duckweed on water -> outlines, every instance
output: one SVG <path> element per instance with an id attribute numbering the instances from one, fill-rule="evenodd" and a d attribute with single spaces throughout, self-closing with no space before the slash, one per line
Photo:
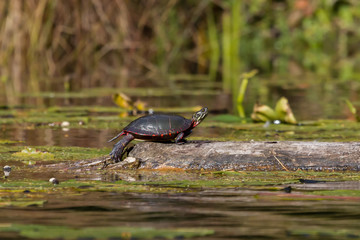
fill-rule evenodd
<path id="1" fill-rule="evenodd" d="M 146 227 L 127 227 L 123 226 L 109 227 L 97 227 L 75 228 L 64 226 L 34 225 L 10 224 L 8 225 L 0 225 L 0 231 L 5 232 L 15 232 L 23 237 L 34 238 L 59 239 L 59 238 L 68 240 L 75 239 L 148 239 L 178 239 L 207 236 L 214 234 L 213 230 L 197 228 L 189 228 L 161 229 Z"/>
<path id="2" fill-rule="evenodd" d="M 328 196 L 337 196 L 354 197 L 360 197 L 360 190 L 353 190 L 343 189 L 340 189 L 336 190 L 329 190 L 311 191 L 310 193 L 315 195 Z"/>
<path id="3" fill-rule="evenodd" d="M 47 200 L 39 200 L 35 201 L 30 199 L 17 199 L 13 200 L 1 200 L 0 203 L 0 208 L 3 207 L 18 207 L 22 208 L 27 207 L 42 207 L 46 201 Z"/>
<path id="4" fill-rule="evenodd" d="M 26 181 L 7 181 L 0 184 L 0 194 L 13 193 L 21 193 L 25 191 L 30 191 L 33 193 L 38 193 L 41 195 L 46 196 L 48 194 L 56 192 L 58 194 L 65 193 L 67 194 L 71 192 L 75 193 L 96 192 L 125 192 L 148 193 L 156 193 L 183 192 L 185 190 L 177 187 L 167 186 L 155 186 L 154 184 L 140 183 L 131 183 L 123 181 L 120 181 L 112 183 L 100 181 L 78 181 L 74 180 L 62 181 L 56 186 L 46 181 L 32 181 L 28 180 Z"/>
<path id="5" fill-rule="evenodd" d="M 0 144 L 0 161 L 13 161 L 11 160 L 20 161 L 35 161 L 39 162 L 50 161 L 78 160 L 99 158 L 105 156 L 109 153 L 109 149 L 105 148 L 99 149 L 95 148 L 75 147 L 69 147 L 47 146 L 33 146 L 29 147 L 17 146 L 5 146 Z"/>
<path id="6" fill-rule="evenodd" d="M 323 228 L 310 229 L 312 228 L 306 229 L 292 229 L 287 231 L 287 232 L 289 236 L 300 237 L 308 239 L 323 239 L 324 237 L 328 239 L 360 239 L 360 231 L 353 230 L 349 229 L 332 229 L 321 227 Z"/>
<path id="7" fill-rule="evenodd" d="M 0 147 L 2 145 L 6 145 L 11 144 L 20 143 L 20 141 L 15 141 L 4 139 L 0 139 Z"/>
<path id="8" fill-rule="evenodd" d="M 33 148 L 31 148 L 29 147 L 24 149 L 19 152 L 14 153 L 11 155 L 18 159 L 23 160 L 30 161 L 42 161 L 55 160 L 55 157 L 53 153 L 39 151 Z"/>

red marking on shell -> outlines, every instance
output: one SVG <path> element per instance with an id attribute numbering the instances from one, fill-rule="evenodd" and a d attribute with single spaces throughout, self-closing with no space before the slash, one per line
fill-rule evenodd
<path id="1" fill-rule="evenodd" d="M 161 134 L 161 137 L 165 136 L 163 135 L 165 134 Z"/>
<path id="2" fill-rule="evenodd" d="M 171 132 L 169 134 L 171 137 Z"/>
<path id="3" fill-rule="evenodd" d="M 155 134 L 151 135 L 154 136 L 155 136 Z"/>

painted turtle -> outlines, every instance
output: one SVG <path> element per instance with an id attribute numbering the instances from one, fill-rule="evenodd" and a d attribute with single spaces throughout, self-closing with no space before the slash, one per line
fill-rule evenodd
<path id="1" fill-rule="evenodd" d="M 128 143 L 134 139 L 140 139 L 150 141 L 162 141 L 175 140 L 175 143 L 180 143 L 185 141 L 184 138 L 190 134 L 193 128 L 197 126 L 208 114 L 208 108 L 204 108 L 199 111 L 194 113 L 191 120 L 177 115 L 154 114 L 141 117 L 133 121 L 127 126 L 116 136 L 107 142 L 112 141 L 123 135 L 125 136 L 118 142 L 114 146 L 110 154 L 111 159 L 115 162 L 121 161 L 121 156 L 124 149 Z"/>

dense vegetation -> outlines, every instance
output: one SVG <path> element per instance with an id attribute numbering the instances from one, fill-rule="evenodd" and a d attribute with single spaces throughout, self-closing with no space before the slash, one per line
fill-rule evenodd
<path id="1" fill-rule="evenodd" d="M 92 87 L 122 87 L 155 86 L 172 87 L 171 79 L 199 77 L 221 82 L 223 90 L 230 90 L 238 84 L 240 74 L 253 69 L 258 69 L 261 74 L 282 74 L 301 75 L 308 72 L 314 72 L 318 75 L 346 81 L 359 78 L 360 62 L 360 55 L 357 50 L 360 34 L 360 2 L 353 0 L 297 0 L 293 1 L 279 0 L 155 0 L 110 0 L 71 0 L 65 1 L 43 0 L 5 0 L 0 2 L 0 93 L 5 104 L 16 104 L 15 95 L 20 92 L 55 91 L 72 91 Z"/>

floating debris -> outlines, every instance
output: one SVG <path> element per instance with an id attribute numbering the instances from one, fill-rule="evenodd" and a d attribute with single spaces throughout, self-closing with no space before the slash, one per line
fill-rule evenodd
<path id="1" fill-rule="evenodd" d="M 71 124 L 67 121 L 63 121 L 61 124 L 61 127 L 65 128 L 63 127 L 69 127 L 70 125 Z"/>
<path id="2" fill-rule="evenodd" d="M 50 177 L 49 182 L 55 184 L 53 185 L 58 185 L 59 183 L 59 181 L 55 178 L 51 178 Z"/>
<path id="3" fill-rule="evenodd" d="M 63 121 L 61 124 L 62 131 L 69 131 L 70 122 L 66 121 Z"/>
<path id="4" fill-rule="evenodd" d="M 3 167 L 3 171 L 4 171 L 5 178 L 9 177 L 11 171 L 11 167 L 7 165 Z"/>
<path id="5" fill-rule="evenodd" d="M 140 165 L 140 160 L 136 158 L 132 157 L 127 157 L 122 161 L 112 165 L 107 169 L 138 169 Z M 130 180 L 128 181 L 133 181 L 131 180 Z"/>
<path id="6" fill-rule="evenodd" d="M 286 193 L 291 193 L 292 191 L 292 187 L 290 186 L 288 186 L 282 189 L 280 189 Z"/>

